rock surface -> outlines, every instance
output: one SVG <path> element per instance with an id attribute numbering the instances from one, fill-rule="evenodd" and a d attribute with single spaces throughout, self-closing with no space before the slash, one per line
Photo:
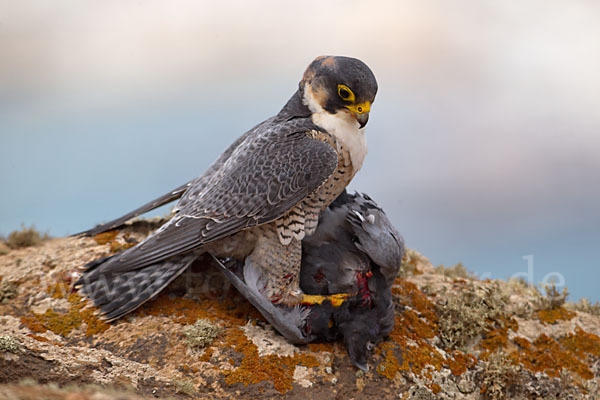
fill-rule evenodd
<path id="1" fill-rule="evenodd" d="M 564 307 L 564 299 L 555 302 L 519 281 L 479 281 L 461 269 L 434 268 L 424 256 L 409 250 L 393 289 L 396 306 L 396 325 L 388 340 L 379 344 L 370 360 L 370 370 L 364 374 L 352 365 L 341 342 L 295 346 L 288 343 L 231 287 L 206 259 L 197 262 L 160 295 L 126 318 L 111 324 L 103 323 L 70 286 L 78 267 L 98 257 L 127 248 L 144 237 L 154 225 L 144 220 L 117 232 L 109 232 L 93 238 L 54 238 L 34 247 L 6 251 L 0 258 L 0 398 L 21 399 L 251 398 L 328 399 L 364 398 L 371 395 L 383 399 L 599 399 L 600 393 L 600 316 Z M 210 331 L 211 337 L 196 337 Z"/>

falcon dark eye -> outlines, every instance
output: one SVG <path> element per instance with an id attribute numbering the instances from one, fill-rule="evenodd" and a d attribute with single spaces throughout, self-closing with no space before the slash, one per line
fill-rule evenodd
<path id="1" fill-rule="evenodd" d="M 342 100 L 352 102 L 355 100 L 355 96 L 351 89 L 346 86 L 347 85 L 340 85 L 342 84 L 338 85 L 338 94 Z"/>

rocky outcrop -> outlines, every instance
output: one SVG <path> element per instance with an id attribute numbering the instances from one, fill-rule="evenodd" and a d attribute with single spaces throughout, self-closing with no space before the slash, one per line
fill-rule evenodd
<path id="1" fill-rule="evenodd" d="M 98 257 L 127 248 L 147 234 L 153 223 L 140 222 L 119 232 L 109 232 L 93 238 L 62 238 L 48 240 L 31 248 L 6 249 L 0 257 L 0 398 L 102 399 L 175 398 L 356 398 L 368 396 L 401 399 L 538 399 L 597 399 L 600 387 L 600 318 L 592 306 L 583 311 L 566 307 L 559 293 L 544 295 L 520 281 L 478 281 L 461 268 L 434 268 L 424 256 L 409 250 L 393 289 L 397 324 L 387 340 L 375 347 L 368 372 L 358 371 L 350 361 L 341 342 L 295 346 L 286 342 L 224 279 L 207 258 L 196 263 L 159 296 L 120 321 L 108 325 L 97 318 L 94 311 L 70 286 L 78 267 Z"/>

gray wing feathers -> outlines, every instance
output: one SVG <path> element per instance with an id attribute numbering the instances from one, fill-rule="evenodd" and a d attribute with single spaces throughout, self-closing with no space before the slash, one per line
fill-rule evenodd
<path id="1" fill-rule="evenodd" d="M 281 216 L 322 184 L 334 171 L 337 165 L 337 153 L 329 144 L 309 137 L 306 132 L 316 127 L 309 122 L 295 121 L 274 123 L 268 119 L 264 124 L 258 126 L 241 140 L 226 160 L 221 160 L 210 174 L 204 174 L 200 184 L 192 184 L 177 206 L 178 214 L 142 243 L 109 260 L 90 274 L 115 273 L 134 270 L 198 247 L 214 240 L 228 236 L 245 228 L 273 221 Z"/>
<path id="2" fill-rule="evenodd" d="M 117 274 L 135 270 L 183 253 L 197 247 L 197 227 L 190 221 L 184 221 L 176 228 L 171 228 L 177 224 L 179 218 L 175 217 L 170 220 L 157 231 L 139 244 L 116 255 L 92 270 L 86 273 L 86 277 L 91 280 L 99 277 L 105 275 Z M 168 234 L 166 241 L 162 235 L 166 233 Z M 156 246 L 157 242 L 160 246 Z"/>
<path id="3" fill-rule="evenodd" d="M 112 221 L 99 225 L 89 230 L 78 233 L 74 235 L 92 236 L 119 227 L 129 220 L 175 200 L 182 198 L 173 212 L 177 212 L 181 206 L 186 204 L 189 199 L 186 194 L 191 186 L 197 192 L 203 190 L 207 183 L 215 172 L 219 169 L 241 142 L 249 135 L 251 130 L 236 140 L 225 152 L 221 154 L 201 176 L 180 186 L 179 187 Z"/>
<path id="4" fill-rule="evenodd" d="M 313 139 L 306 135 L 308 127 L 298 126 L 276 125 L 257 137 L 251 136 L 238 147 L 218 172 L 213 175 L 200 195 L 195 195 L 196 199 L 181 208 L 182 215 L 192 217 L 211 217 L 217 221 L 233 218 L 241 218 L 246 226 L 272 221 L 290 209 L 314 190 L 332 174 L 337 164 L 337 152 L 327 143 Z M 292 131 L 287 131 L 291 128 L 297 128 Z M 190 194 L 199 191 L 194 189 Z"/>
<path id="5" fill-rule="evenodd" d="M 234 141 L 211 165 L 201 176 L 192 181 L 190 188 L 193 190 L 187 190 L 183 195 L 181 199 L 174 209 L 173 212 L 178 212 L 181 208 L 186 206 L 189 202 L 194 200 L 198 193 L 202 192 L 212 177 L 223 165 L 230 157 L 234 150 L 251 134 L 252 130 L 247 132 Z"/>

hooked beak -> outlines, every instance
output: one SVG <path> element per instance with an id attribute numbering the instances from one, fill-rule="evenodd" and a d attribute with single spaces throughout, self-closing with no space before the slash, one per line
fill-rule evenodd
<path id="1" fill-rule="evenodd" d="M 359 125 L 361 129 L 364 128 L 368 121 L 369 117 L 369 113 L 368 112 L 366 113 L 358 114 L 354 114 L 354 116 L 359 123 Z"/>
<path id="2" fill-rule="evenodd" d="M 367 124 L 369 118 L 370 106 L 370 102 L 366 101 L 366 102 L 358 104 L 349 105 L 345 106 L 348 110 L 350 110 L 353 116 L 358 122 L 361 129 Z"/>

